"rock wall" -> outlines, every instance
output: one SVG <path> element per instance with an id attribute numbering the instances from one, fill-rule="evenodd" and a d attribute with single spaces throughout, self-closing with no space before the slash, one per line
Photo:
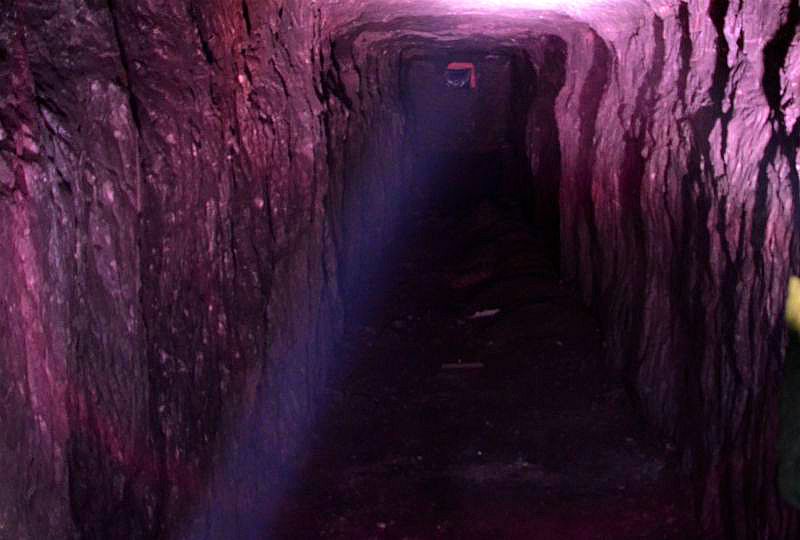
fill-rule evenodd
<path id="1" fill-rule="evenodd" d="M 320 12 L 299 2 L 280 3 L 207 1 L 153 2 L 4 2 L 0 14 L 0 231 L 0 370 L 0 417 L 3 431 L 0 458 L 0 538 L 155 537 L 185 521 L 197 537 L 255 530 L 263 517 L 257 504 L 272 490 L 270 471 L 295 454 L 308 433 L 339 313 L 331 226 L 323 210 L 329 180 L 320 101 Z"/>
<path id="2" fill-rule="evenodd" d="M 521 172 L 517 175 L 530 186 L 518 186 L 517 191 L 521 194 L 527 192 L 534 202 L 534 222 L 547 240 L 554 261 L 559 261 L 560 245 L 560 196 L 562 181 L 562 164 L 559 122 L 556 117 L 556 100 L 564 89 L 567 69 L 584 70 L 586 67 L 570 66 L 566 41 L 557 35 L 547 34 L 538 37 L 525 47 L 527 68 L 537 73 L 535 91 L 527 111 L 517 111 L 518 117 L 526 119 L 524 133 L 519 136 L 525 143 L 530 171 L 526 174 Z"/>
<path id="3" fill-rule="evenodd" d="M 678 441 L 685 464 L 698 477 L 697 499 L 708 538 L 790 538 L 797 533 L 797 515 L 778 499 L 775 477 L 778 395 L 785 338 L 782 310 L 789 270 L 797 267 L 798 181 L 796 159 L 796 28 L 799 13 L 796 2 L 661 2 L 628 33 L 604 36 L 590 33 L 569 43 L 572 62 L 584 60 L 587 69 L 571 70 L 557 106 L 564 167 L 561 193 L 563 269 L 605 320 L 608 361 L 623 369 L 647 420 Z"/>
<path id="4" fill-rule="evenodd" d="M 400 97 L 401 50 L 384 47 L 384 34 L 357 26 L 330 38 L 325 59 L 326 94 L 324 119 L 328 144 L 329 167 L 333 180 L 326 208 L 334 224 L 341 288 L 346 291 L 348 308 L 359 309 L 364 292 L 360 287 L 359 277 L 365 272 L 377 271 L 384 257 L 386 245 L 398 221 L 408 215 L 408 202 L 412 191 L 405 174 L 405 136 L 406 118 Z"/>
<path id="5" fill-rule="evenodd" d="M 2 284 L 0 290 L 0 356 L 3 360 L 0 411 L 3 426 L 0 531 L 3 538 L 67 538 L 81 527 L 72 520 L 72 512 L 108 501 L 110 513 L 129 503 L 132 493 L 140 490 L 130 468 L 139 454 L 147 451 L 147 397 L 141 325 L 138 232 L 134 225 L 140 204 L 137 136 L 126 91 L 114 81 L 122 71 L 112 28 L 104 16 L 86 8 L 66 9 L 63 17 L 56 17 L 53 6 L 4 4 L 0 48 L 0 83 L 4 89 L 0 102 L 0 199 Z M 83 53 L 79 55 L 71 18 L 85 17 L 78 31 L 86 31 Z M 82 497 L 94 488 L 109 490 L 108 496 L 93 502 Z M 78 481 L 73 475 L 83 467 L 96 466 L 99 473 Z M 40 34 L 29 34 L 24 19 L 41 19 Z M 64 40 L 52 44 L 40 38 L 49 32 Z"/>

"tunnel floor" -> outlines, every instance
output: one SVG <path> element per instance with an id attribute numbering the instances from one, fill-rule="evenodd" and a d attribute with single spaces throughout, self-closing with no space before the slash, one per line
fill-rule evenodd
<path id="1" fill-rule="evenodd" d="M 570 285 L 561 283 L 541 239 L 536 237 L 514 204 L 486 200 L 469 212 L 453 215 L 437 210 L 418 211 L 414 225 L 391 247 L 393 272 L 375 271 L 349 300 L 363 308 L 348 324 L 342 352 L 346 376 L 331 386 L 329 415 L 319 431 L 303 475 L 283 507 L 275 538 L 511 538 L 562 539 L 695 538 L 687 488 L 675 471 L 673 449 L 646 431 L 627 399 L 618 374 L 600 366 L 602 340 L 596 324 Z"/>

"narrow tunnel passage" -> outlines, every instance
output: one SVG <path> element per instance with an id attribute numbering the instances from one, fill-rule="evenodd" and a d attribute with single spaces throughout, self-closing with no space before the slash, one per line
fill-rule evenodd
<path id="1" fill-rule="evenodd" d="M 334 392 L 333 404 L 295 491 L 285 504 L 276 538 L 366 538 L 381 534 L 394 538 L 536 538 L 540 539 L 631 538 L 693 538 L 692 515 L 675 470 L 675 454 L 645 429 L 626 398 L 618 375 L 600 362 L 601 338 L 596 324 L 569 284 L 562 284 L 547 249 L 548 239 L 526 219 L 526 207 L 508 194 L 473 189 L 471 197 L 441 198 L 432 206 L 411 209 L 412 222 L 392 240 L 390 263 L 360 284 L 372 299 L 369 308 L 347 324 L 341 357 L 347 375 Z M 465 187 L 497 184 L 502 164 L 482 154 L 438 170 L 440 184 Z"/>
<path id="2" fill-rule="evenodd" d="M 409 164 L 404 181 L 410 192 L 398 210 L 391 194 L 384 200 L 388 212 L 402 215 L 380 245 L 370 245 L 373 258 L 343 293 L 348 318 L 337 362 L 341 378 L 330 385 L 331 402 L 300 478 L 284 503 L 273 535 L 283 538 L 308 537 L 365 538 L 379 534 L 400 538 L 536 538 L 540 539 L 627 538 L 690 538 L 695 535 L 692 512 L 682 493 L 687 487 L 678 475 L 674 448 L 645 429 L 623 390 L 621 375 L 603 364 L 600 328 L 570 283 L 560 282 L 558 254 L 558 176 L 558 141 L 537 147 L 538 175 L 532 174 L 526 132 L 529 112 L 546 86 L 520 51 L 464 51 L 452 46 L 443 51 L 416 49 L 404 55 L 401 93 L 408 120 L 403 141 Z M 554 112 L 540 105 L 532 122 L 553 134 Z M 460 85 L 448 71 L 451 65 L 470 66 Z M 552 72 L 563 71 L 557 56 L 546 67 Z"/>

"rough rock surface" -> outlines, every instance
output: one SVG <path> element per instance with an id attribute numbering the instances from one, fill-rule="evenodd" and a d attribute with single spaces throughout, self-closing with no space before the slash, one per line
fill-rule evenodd
<path id="1" fill-rule="evenodd" d="M 274 5 L 218 2 L 4 2 L 3 14 L 0 119 L 2 123 L 2 306 L 0 346 L 2 353 L 3 499 L 0 529 L 3 538 L 155 537 L 183 522 L 193 503 L 210 537 L 230 518 L 247 514 L 249 504 L 272 486 L 253 477 L 247 467 L 277 468 L 301 443 L 312 414 L 315 388 L 321 383 L 330 333 L 337 327 L 335 268 L 323 260 L 333 252 L 330 228 L 322 207 L 327 181 L 317 77 L 319 13 L 295 4 L 279 11 Z"/>
<path id="2" fill-rule="evenodd" d="M 646 418 L 677 441 L 698 487 L 697 498 L 708 537 L 789 538 L 797 532 L 797 515 L 779 501 L 774 475 L 777 405 L 786 335 L 780 318 L 788 273 L 800 271 L 797 236 L 799 185 L 796 157 L 800 56 L 796 34 L 800 13 L 796 0 L 606 2 L 581 11 L 574 2 L 566 13 L 483 12 L 465 2 L 244 0 L 0 1 L 0 367 L 0 538 L 130 537 L 256 535 L 267 501 L 280 497 L 283 466 L 300 454 L 314 417 L 346 291 L 408 199 L 403 177 L 410 167 L 403 135 L 407 124 L 399 92 L 403 48 L 471 42 L 476 49 L 513 48 L 526 56 L 551 89 L 537 94 L 531 118 L 554 117 L 544 130 L 529 122 L 530 159 L 541 178 L 559 178 L 562 268 L 605 321 L 608 360 L 624 368 Z M 553 46 L 565 49 L 564 73 L 551 72 Z"/>
<path id="3" fill-rule="evenodd" d="M 571 55 L 592 59 L 592 68 L 566 82 L 574 91 L 560 94 L 558 109 L 564 167 L 562 189 L 562 228 L 563 272 L 578 281 L 586 299 L 605 317 L 609 361 L 626 367 L 629 381 L 648 420 L 674 437 L 682 447 L 687 467 L 698 476 L 697 498 L 708 534 L 730 538 L 785 537 L 796 527 L 796 516 L 777 498 L 774 478 L 778 393 L 785 336 L 781 313 L 789 269 L 796 268 L 797 176 L 794 144 L 788 134 L 795 129 L 791 55 L 797 21 L 797 5 L 782 9 L 777 3 L 692 2 L 662 7 L 642 20 L 638 31 L 627 39 L 572 41 Z"/>

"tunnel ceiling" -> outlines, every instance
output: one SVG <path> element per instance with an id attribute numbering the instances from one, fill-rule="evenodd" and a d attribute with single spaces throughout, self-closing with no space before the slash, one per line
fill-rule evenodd
<path id="1" fill-rule="evenodd" d="M 612 39 L 618 35 L 627 34 L 631 27 L 642 24 L 647 14 L 669 5 L 667 1 L 649 2 L 642 0 L 580 0 L 569 2 L 550 0 L 370 0 L 335 1 L 327 0 L 324 6 L 328 15 L 327 24 L 334 35 L 354 27 L 379 23 L 385 32 L 426 32 L 462 35 L 500 35 L 511 36 L 530 33 L 564 34 L 589 25 L 605 38 Z"/>

